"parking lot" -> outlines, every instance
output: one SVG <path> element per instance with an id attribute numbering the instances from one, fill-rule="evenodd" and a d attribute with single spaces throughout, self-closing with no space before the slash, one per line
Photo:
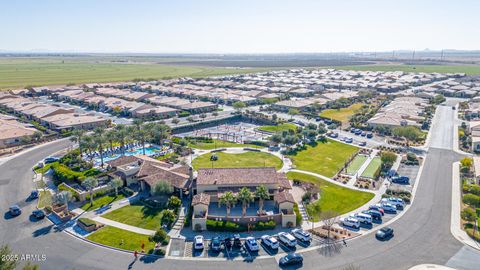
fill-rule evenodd
<path id="1" fill-rule="evenodd" d="M 402 176 L 406 176 L 410 178 L 410 183 L 407 185 L 397 184 L 393 183 L 392 182 L 391 187 L 402 188 L 402 187 L 406 189 L 411 192 L 415 183 L 419 170 L 420 166 L 418 165 L 408 165 L 401 164 L 397 171 L 398 174 Z"/>

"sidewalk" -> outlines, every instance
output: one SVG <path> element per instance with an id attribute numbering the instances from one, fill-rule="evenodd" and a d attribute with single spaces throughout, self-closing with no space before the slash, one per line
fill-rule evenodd
<path id="1" fill-rule="evenodd" d="M 140 234 L 148 235 L 152 235 L 156 232 L 153 230 L 144 229 L 137 227 L 118 222 L 97 216 L 98 217 L 93 218 L 93 220 L 103 224 L 107 225 L 121 229 L 133 232 Z"/>
<path id="2" fill-rule="evenodd" d="M 472 239 L 467 234 L 461 227 L 461 194 L 460 175 L 459 168 L 460 162 L 454 162 L 452 170 L 452 200 L 451 225 L 450 227 L 452 235 L 458 240 L 464 244 L 476 249 L 480 251 L 480 244 Z"/>

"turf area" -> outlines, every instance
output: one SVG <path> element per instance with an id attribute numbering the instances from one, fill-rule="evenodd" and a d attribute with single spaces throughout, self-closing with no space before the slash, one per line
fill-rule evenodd
<path id="1" fill-rule="evenodd" d="M 141 204 L 135 204 L 133 205 L 128 205 L 115 210 L 104 215 L 102 217 L 133 226 L 146 229 L 155 230 L 159 228 L 162 214 L 161 213 L 163 209 L 155 209 L 145 206 Z"/>
<path id="2" fill-rule="evenodd" d="M 122 63 L 92 59 L 85 61 L 77 59 L 65 58 L 0 58 L 0 89 L 18 88 L 22 87 L 67 84 L 74 84 L 98 82 L 103 82 L 126 81 L 143 78 L 163 79 L 183 77 L 203 77 L 221 75 L 252 73 L 268 70 L 264 68 L 227 68 L 211 67 L 163 65 L 151 62 L 142 64 Z"/>
<path id="3" fill-rule="evenodd" d="M 347 167 L 346 173 L 350 175 L 354 175 L 357 172 L 367 159 L 367 156 L 363 155 L 357 155 L 350 163 Z"/>
<path id="4" fill-rule="evenodd" d="M 381 159 L 380 157 L 376 157 L 372 159 L 366 168 L 363 172 L 361 176 L 363 177 L 370 178 L 374 178 L 375 176 L 375 174 L 379 169 L 381 165 Z"/>
<path id="5" fill-rule="evenodd" d="M 342 123 L 346 122 L 354 115 L 356 111 L 360 109 L 363 105 L 362 103 L 356 103 L 349 106 L 349 107 L 337 109 L 328 109 L 321 112 L 320 115 L 322 117 L 342 122 Z"/>
<path id="6" fill-rule="evenodd" d="M 313 172 L 329 177 L 333 177 L 338 172 L 348 159 L 358 151 L 357 147 L 332 140 L 328 140 L 325 142 L 320 142 L 314 147 L 308 145 L 306 150 L 301 151 L 293 155 L 289 155 L 296 169 Z"/>
<path id="7" fill-rule="evenodd" d="M 468 75 L 480 75 L 480 66 L 476 65 L 355 65 L 353 66 L 337 66 L 333 68 L 343 70 L 350 70 L 373 71 L 400 71 L 418 73 L 422 72 L 431 73 L 437 72 L 440 73 L 465 73 Z"/>
<path id="8" fill-rule="evenodd" d="M 41 209 L 47 206 L 51 206 L 52 204 L 52 195 L 50 191 L 46 190 L 41 190 L 43 191 L 39 191 L 39 196 L 37 208 Z"/>
<path id="9" fill-rule="evenodd" d="M 194 169 L 205 168 L 214 168 L 228 168 L 251 167 L 275 167 L 277 170 L 281 168 L 283 163 L 280 158 L 270 154 L 262 152 L 258 152 L 248 151 L 248 152 L 236 154 L 224 153 L 225 152 L 210 153 L 202 155 L 194 159 L 192 163 Z M 210 158 L 213 154 L 217 155 L 218 159 L 217 161 L 211 161 Z"/>
<path id="10" fill-rule="evenodd" d="M 189 147 L 198 149 L 207 150 L 211 150 L 217 148 L 242 147 L 257 148 L 263 148 L 263 147 L 251 144 L 241 144 L 233 142 L 226 141 L 214 139 L 211 142 L 190 141 L 188 145 Z"/>
<path id="11" fill-rule="evenodd" d="M 115 196 L 115 194 L 111 195 L 107 195 L 93 200 L 93 204 L 91 205 L 89 201 L 80 208 L 87 211 L 91 211 L 101 207 L 112 203 L 115 201 L 124 199 L 125 197 L 123 194 L 119 193 L 118 196 Z"/>
<path id="12" fill-rule="evenodd" d="M 314 217 L 315 222 L 319 220 L 318 216 L 321 212 L 332 211 L 341 214 L 347 213 L 356 209 L 365 204 L 374 197 L 373 193 L 355 190 L 340 186 L 317 177 L 301 173 L 293 172 L 288 172 L 287 175 L 288 178 L 316 184 L 320 189 L 320 199 L 312 203 L 307 206 L 307 211 L 310 217 Z"/>
<path id="13" fill-rule="evenodd" d="M 141 249 L 142 243 L 144 243 L 146 252 L 154 248 L 155 244 L 149 241 L 149 236 L 132 232 L 109 226 L 106 226 L 102 228 L 91 234 L 86 237 L 88 240 L 108 246 L 126 250 L 135 251 L 135 250 L 139 251 L 143 250 Z"/>
<path id="14" fill-rule="evenodd" d="M 269 125 L 267 126 L 262 126 L 257 129 L 259 130 L 274 133 L 279 133 L 285 131 L 293 130 L 295 131 L 297 127 L 296 126 L 296 125 L 289 123 L 284 123 L 286 124 L 282 124 L 274 126 Z"/>

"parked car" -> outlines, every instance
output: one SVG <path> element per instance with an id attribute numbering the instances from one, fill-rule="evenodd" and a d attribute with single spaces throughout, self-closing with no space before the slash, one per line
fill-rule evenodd
<path id="1" fill-rule="evenodd" d="M 247 237 L 245 241 L 245 244 L 247 248 L 251 251 L 257 251 L 259 250 L 259 246 L 255 238 L 253 237 Z"/>
<path id="2" fill-rule="evenodd" d="M 383 216 L 385 212 L 381 205 L 382 204 L 374 204 L 376 205 L 371 205 L 369 208 L 369 210 L 374 210 L 379 211 L 382 215 Z"/>
<path id="3" fill-rule="evenodd" d="M 315 118 L 316 123 L 317 122 L 320 122 L 321 120 L 321 118 Z"/>
<path id="4" fill-rule="evenodd" d="M 396 213 L 397 211 L 397 210 L 396 206 L 393 205 L 389 203 L 382 203 L 381 205 L 385 212 L 390 213 Z"/>
<path id="5" fill-rule="evenodd" d="M 394 230 L 392 228 L 388 227 L 384 227 L 377 231 L 375 235 L 377 239 L 382 240 L 387 239 L 393 237 L 394 233 Z"/>
<path id="6" fill-rule="evenodd" d="M 367 133 L 366 137 L 370 139 L 371 138 L 373 138 L 373 134 L 371 133 Z"/>
<path id="7" fill-rule="evenodd" d="M 341 222 L 344 226 L 353 228 L 358 229 L 360 228 L 360 223 L 358 219 L 351 217 L 347 217 L 345 218 L 341 218 L 340 220 Z"/>
<path id="8" fill-rule="evenodd" d="M 368 144 L 364 141 L 360 142 L 357 144 L 360 146 L 365 146 Z"/>
<path id="9" fill-rule="evenodd" d="M 58 159 L 60 158 L 54 157 L 48 157 L 44 159 L 44 164 L 47 164 L 52 163 L 60 160 Z"/>
<path id="10" fill-rule="evenodd" d="M 230 237 L 226 237 L 224 240 L 224 245 L 226 249 L 230 249 L 232 246 L 232 239 Z"/>
<path id="11" fill-rule="evenodd" d="M 409 184 L 410 179 L 408 178 L 410 177 L 404 176 L 394 176 L 396 177 L 392 177 L 391 180 L 392 183 L 403 184 Z"/>
<path id="12" fill-rule="evenodd" d="M 391 197 L 387 198 L 383 198 L 382 200 L 382 203 L 389 203 L 395 206 L 398 210 L 402 210 L 404 208 L 405 204 L 405 201 L 404 203 L 403 199 L 395 197 Z"/>
<path id="13" fill-rule="evenodd" d="M 350 131 L 351 133 L 355 133 L 356 131 L 356 129 L 355 128 L 351 128 Z"/>
<path id="14" fill-rule="evenodd" d="M 303 263 L 303 256 L 300 254 L 296 253 L 292 253 L 280 258 L 279 263 L 280 266 L 285 266 L 290 265 L 299 264 Z"/>
<path id="15" fill-rule="evenodd" d="M 362 130 L 358 129 L 357 129 L 354 134 L 357 135 L 361 135 L 362 134 Z"/>
<path id="16" fill-rule="evenodd" d="M 35 210 L 32 212 L 32 216 L 36 218 L 37 219 L 43 219 L 45 217 L 45 213 L 41 210 L 37 210 L 39 209 Z"/>
<path id="17" fill-rule="evenodd" d="M 372 210 L 366 210 L 362 211 L 362 213 L 369 214 L 372 218 L 374 220 L 382 220 L 382 216 L 383 214 L 379 211 L 371 209 Z"/>
<path id="18" fill-rule="evenodd" d="M 212 238 L 212 239 L 210 243 L 210 249 L 214 251 L 218 251 L 217 252 L 221 250 L 221 242 L 219 237 L 216 237 Z"/>
<path id="19" fill-rule="evenodd" d="M 16 204 L 9 207 L 9 213 L 13 216 L 17 216 L 21 214 L 21 208 L 17 205 Z"/>
<path id="20" fill-rule="evenodd" d="M 204 240 L 203 236 L 199 235 L 197 235 L 196 237 L 195 235 L 194 242 L 194 249 L 199 250 L 204 249 L 204 244 L 203 240 Z"/>
<path id="21" fill-rule="evenodd" d="M 310 242 L 312 239 L 311 234 L 301 229 L 297 228 L 298 229 L 293 229 L 291 232 L 293 236 L 300 240 L 304 242 Z"/>
<path id="22" fill-rule="evenodd" d="M 31 192 L 29 196 L 29 199 L 37 199 L 39 197 L 39 193 L 38 190 L 35 190 L 31 191 Z"/>
<path id="23" fill-rule="evenodd" d="M 353 143 L 353 138 L 346 138 L 345 141 L 347 143 Z"/>
<path id="24" fill-rule="evenodd" d="M 372 223 L 372 216 L 370 214 L 362 213 L 358 213 L 353 217 L 356 219 L 361 223 L 369 225 L 373 224 Z"/>
<path id="25" fill-rule="evenodd" d="M 281 242 L 285 245 L 292 248 L 296 246 L 297 243 L 295 237 L 288 233 L 284 232 L 280 232 L 279 234 L 278 232 L 278 238 L 280 242 Z"/>
<path id="26" fill-rule="evenodd" d="M 263 235 L 261 238 L 261 240 L 263 244 L 271 249 L 277 249 L 279 248 L 279 244 L 278 240 L 275 237 L 267 235 Z"/>
<path id="27" fill-rule="evenodd" d="M 240 248 L 242 247 L 242 243 L 240 237 L 240 235 L 239 234 L 235 234 L 233 237 L 234 241 L 233 239 L 233 246 L 236 247 Z"/>

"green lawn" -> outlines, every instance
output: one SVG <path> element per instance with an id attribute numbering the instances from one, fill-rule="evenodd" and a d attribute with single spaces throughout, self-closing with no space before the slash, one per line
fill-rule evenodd
<path id="1" fill-rule="evenodd" d="M 134 226 L 146 229 L 155 230 L 160 227 L 161 215 L 161 211 L 164 209 L 155 209 L 145 206 L 141 204 L 136 204 L 132 205 L 128 205 L 108 213 L 102 216 L 102 217 L 133 226 Z"/>
<path id="2" fill-rule="evenodd" d="M 114 202 L 115 201 L 124 199 L 126 197 L 121 193 L 119 193 L 118 196 L 115 196 L 115 194 L 109 195 L 104 196 L 93 200 L 93 205 L 91 205 L 89 201 L 80 208 L 87 211 L 91 211 Z"/>
<path id="3" fill-rule="evenodd" d="M 319 187 L 321 191 L 319 200 L 307 206 L 307 211 L 309 215 L 314 217 L 317 216 L 314 221 L 318 221 L 318 214 L 322 212 L 331 211 L 341 214 L 347 213 L 365 204 L 373 198 L 374 194 L 372 193 L 354 190 L 337 185 L 314 176 L 295 172 L 287 172 L 287 178 L 314 183 Z"/>
<path id="4" fill-rule="evenodd" d="M 89 235 L 86 238 L 91 241 L 105 245 L 126 250 L 135 251 L 135 250 L 139 251 L 143 250 L 141 249 L 142 243 L 144 243 L 146 252 L 154 248 L 155 244 L 149 241 L 149 236 L 132 232 L 109 226 L 106 226 Z"/>
<path id="5" fill-rule="evenodd" d="M 369 178 L 373 178 L 375 177 L 375 173 L 377 172 L 381 165 L 381 158 L 379 157 L 374 157 L 370 162 L 367 167 L 364 171 L 361 176 L 364 177 Z"/>
<path id="6" fill-rule="evenodd" d="M 367 159 L 367 156 L 363 155 L 357 155 L 354 159 L 347 167 L 347 174 L 352 175 L 353 175 L 357 172 Z"/>
<path id="7" fill-rule="evenodd" d="M 25 87 L 31 85 L 41 86 L 46 85 L 59 84 L 103 82 L 126 81 L 141 78 L 147 79 L 151 78 L 156 79 L 162 79 L 184 77 L 205 77 L 210 76 L 251 73 L 271 70 L 271 68 L 229 68 L 181 65 L 166 65 L 153 62 L 145 63 L 121 63 L 92 58 L 87 60 L 81 58 L 54 57 L 50 58 L 0 58 L 0 89 L 5 89 Z"/>
<path id="8" fill-rule="evenodd" d="M 237 154 L 230 154 L 221 152 L 204 154 L 194 159 L 192 163 L 194 169 L 196 170 L 200 168 L 211 168 L 213 163 L 213 168 L 228 168 L 251 167 L 275 167 L 277 170 L 281 168 L 283 163 L 280 158 L 270 154 L 262 152 L 254 152 L 248 151 L 248 152 Z M 210 157 L 215 153 L 218 157 L 218 161 L 210 161 Z"/>
<path id="9" fill-rule="evenodd" d="M 189 147 L 198 149 L 207 150 L 211 150 L 217 148 L 240 147 L 243 148 L 243 147 L 256 148 L 264 148 L 262 147 L 257 145 L 249 144 L 242 144 L 226 141 L 214 139 L 212 140 L 214 141 L 210 142 L 190 141 L 188 145 Z"/>
<path id="10" fill-rule="evenodd" d="M 374 71 L 400 71 L 418 73 L 422 72 L 431 73 L 437 72 L 440 73 L 465 73 L 468 75 L 480 75 L 480 66 L 476 65 L 413 65 L 355 65 L 353 66 L 337 66 L 332 68 L 344 70 L 351 70 Z"/>
<path id="11" fill-rule="evenodd" d="M 347 122 L 350 118 L 350 117 L 354 115 L 356 111 L 360 109 L 363 105 L 362 103 L 355 103 L 346 108 L 334 109 L 329 109 L 325 110 L 320 113 L 320 116 L 342 122 Z"/>
<path id="12" fill-rule="evenodd" d="M 44 207 L 52 205 L 52 196 L 51 192 L 47 190 L 44 190 L 39 192 L 39 196 L 38 203 L 37 207 L 40 209 L 44 208 Z"/>
<path id="13" fill-rule="evenodd" d="M 328 140 L 324 143 L 320 142 L 319 141 L 317 147 L 307 146 L 307 149 L 299 152 L 295 155 L 291 155 L 289 156 L 298 170 L 308 171 L 320 174 L 329 177 L 333 177 L 338 172 L 348 159 L 358 151 L 357 147 L 332 140 Z"/>
<path id="14" fill-rule="evenodd" d="M 297 127 L 296 126 L 296 125 L 289 123 L 284 123 L 286 124 L 282 124 L 274 126 L 268 125 L 259 127 L 258 130 L 274 133 L 279 133 L 285 131 L 293 130 L 295 131 Z"/>

